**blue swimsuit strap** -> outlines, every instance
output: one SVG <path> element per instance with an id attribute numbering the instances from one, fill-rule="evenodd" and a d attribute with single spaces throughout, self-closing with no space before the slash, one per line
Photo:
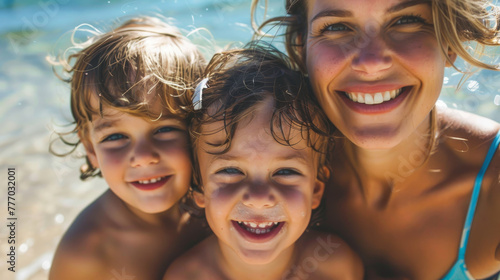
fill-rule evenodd
<path id="1" fill-rule="evenodd" d="M 484 175 L 500 143 L 500 132 L 499 130 L 489 149 L 483 164 L 476 178 L 474 185 L 471 199 L 467 215 L 459 250 L 458 260 L 465 260 L 465 254 L 470 232 L 471 225 L 473 220 L 481 187 Z"/>

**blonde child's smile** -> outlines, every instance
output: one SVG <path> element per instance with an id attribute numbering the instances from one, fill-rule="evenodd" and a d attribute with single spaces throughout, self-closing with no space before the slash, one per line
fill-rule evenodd
<path id="1" fill-rule="evenodd" d="M 168 182 L 171 177 L 172 176 L 164 176 L 160 177 L 149 179 L 140 180 L 134 181 L 129 184 L 131 184 L 135 187 L 141 190 L 149 191 L 151 190 L 155 190 L 161 187 Z"/>

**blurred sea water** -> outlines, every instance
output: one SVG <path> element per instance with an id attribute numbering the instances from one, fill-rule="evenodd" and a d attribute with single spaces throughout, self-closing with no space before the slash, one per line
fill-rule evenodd
<path id="1" fill-rule="evenodd" d="M 59 53 L 69 46 L 69 30 L 83 23 L 88 23 L 107 31 L 119 18 L 142 14 L 151 15 L 158 14 L 175 19 L 175 24 L 187 33 L 198 28 L 206 28 L 211 33 L 200 31 L 201 36 L 193 36 L 194 41 L 202 46 L 208 46 L 205 51 L 208 58 L 215 49 L 236 41 L 244 43 L 250 40 L 252 33 L 250 22 L 250 0 L 207 0 L 105 1 L 33 0 L 26 1 L 4 0 L 0 3 L 0 123 L 2 130 L 0 137 L 0 180 L 7 183 L 7 168 L 16 168 L 15 215 L 18 219 L 16 223 L 16 273 L 8 271 L 7 256 L 10 244 L 6 241 L 11 231 L 5 226 L 0 227 L 0 280 L 46 279 L 54 251 L 61 236 L 78 213 L 89 203 L 105 190 L 104 181 L 96 178 L 82 183 L 78 178 L 80 166 L 84 161 L 76 155 L 60 159 L 48 153 L 50 139 L 55 139 L 54 128 L 62 129 L 69 122 L 69 87 L 56 78 L 46 60 L 46 55 Z M 450 107 L 466 110 L 500 122 L 500 73 L 492 71 L 480 71 L 465 82 L 460 91 L 456 92 L 456 87 L 462 75 L 451 68 L 447 70 L 440 102 Z M 3 187 L 4 193 L 0 193 L 0 217 L 3 223 L 7 221 L 7 193 Z M 282 1 L 271 1 L 267 11 L 270 16 L 283 14 Z M 491 59 L 499 62 L 498 53 L 492 53 Z"/>

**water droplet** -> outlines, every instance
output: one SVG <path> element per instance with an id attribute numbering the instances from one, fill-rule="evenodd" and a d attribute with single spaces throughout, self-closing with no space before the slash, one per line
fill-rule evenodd
<path id="1" fill-rule="evenodd" d="M 28 245 L 24 243 L 19 246 L 19 250 L 21 253 L 25 253 L 28 249 Z"/>
<path id="2" fill-rule="evenodd" d="M 444 77 L 443 83 L 446 84 L 450 83 L 449 82 L 449 78 L 448 77 Z"/>
<path id="3" fill-rule="evenodd" d="M 51 265 L 51 264 L 50 260 L 45 260 L 42 264 L 42 269 L 47 271 L 48 270 L 50 269 Z"/>
<path id="4" fill-rule="evenodd" d="M 496 106 L 500 106 L 500 95 L 496 95 L 494 99 L 494 103 Z"/>
<path id="5" fill-rule="evenodd" d="M 107 2 L 109 5 L 111 1 L 107 1 Z"/>
<path id="6" fill-rule="evenodd" d="M 54 219 L 56 223 L 60 224 L 64 222 L 64 215 L 61 214 L 57 214 Z"/>
<path id="7" fill-rule="evenodd" d="M 479 89 L 479 83 L 477 81 L 473 80 L 469 82 L 467 86 L 468 89 L 473 92 Z"/>

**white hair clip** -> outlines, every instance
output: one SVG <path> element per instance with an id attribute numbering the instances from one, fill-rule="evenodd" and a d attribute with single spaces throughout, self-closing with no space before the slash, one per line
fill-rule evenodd
<path id="1" fill-rule="evenodd" d="M 204 78 L 196 87 L 194 93 L 192 103 L 193 101 L 194 110 L 200 110 L 202 107 L 202 99 L 203 89 L 208 88 L 207 83 L 209 79 L 208 78 Z"/>

